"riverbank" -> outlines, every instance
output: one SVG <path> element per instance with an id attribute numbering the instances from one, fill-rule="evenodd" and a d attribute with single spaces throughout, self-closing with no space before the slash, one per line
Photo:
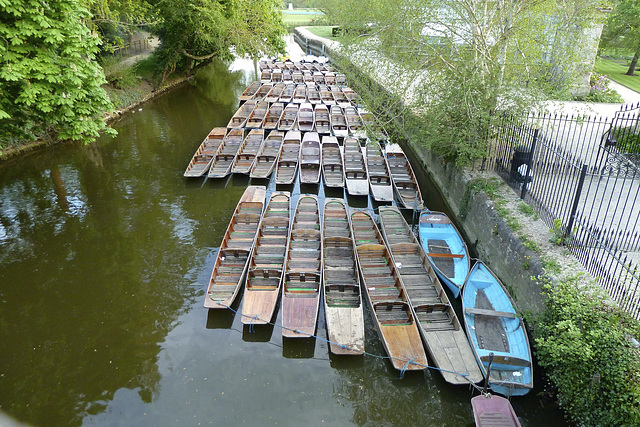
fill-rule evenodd
<path id="1" fill-rule="evenodd" d="M 132 111 L 136 111 L 145 103 L 191 80 L 194 75 L 185 75 L 173 77 L 163 84 L 159 85 L 152 75 L 142 76 L 130 76 L 127 83 L 124 87 L 120 87 L 119 79 L 111 77 L 129 73 L 132 68 L 142 61 L 150 57 L 159 44 L 158 40 L 147 33 L 135 33 L 134 40 L 148 38 L 148 42 L 143 45 L 145 47 L 126 55 L 120 56 L 120 60 L 111 63 L 103 67 L 106 76 L 110 83 L 103 85 L 114 105 L 121 104 L 112 112 L 104 112 L 104 119 L 110 125 L 116 122 L 124 115 Z M 6 147 L 0 150 L 0 163 L 51 145 L 66 143 L 75 143 L 71 141 L 61 141 L 52 136 L 48 136 L 37 140 Z"/>

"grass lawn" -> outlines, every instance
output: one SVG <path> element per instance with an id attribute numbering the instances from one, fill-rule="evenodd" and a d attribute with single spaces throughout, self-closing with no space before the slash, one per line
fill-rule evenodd
<path id="1" fill-rule="evenodd" d="M 311 24 L 312 20 L 317 21 L 320 19 L 324 18 L 324 15 L 304 13 L 295 13 L 295 11 L 291 11 L 292 13 L 282 13 L 283 22 L 287 27 L 298 26 L 305 26 Z"/>
<path id="2" fill-rule="evenodd" d="M 333 37 L 332 34 L 332 30 L 335 26 L 311 26 L 313 27 L 308 27 L 307 30 L 317 36 L 329 39 L 338 41 L 341 37 Z"/>
<path id="3" fill-rule="evenodd" d="M 595 71 L 599 73 L 607 76 L 612 80 L 628 88 L 640 93 L 640 69 L 636 68 L 636 75 L 632 76 L 624 75 L 628 70 L 628 65 L 598 57 L 595 63 Z"/>

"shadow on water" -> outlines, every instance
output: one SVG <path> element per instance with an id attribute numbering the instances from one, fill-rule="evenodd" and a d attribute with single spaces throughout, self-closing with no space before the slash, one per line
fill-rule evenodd
<path id="1" fill-rule="evenodd" d="M 283 357 L 291 359 L 309 359 L 314 357 L 316 342 L 316 338 L 312 337 L 308 338 L 289 338 L 283 337 L 283 349 L 282 353 Z"/>
<path id="2" fill-rule="evenodd" d="M 226 309 L 208 309 L 206 325 L 206 329 L 229 329 L 232 327 L 235 317 L 236 313 L 234 311 Z"/>
<path id="3" fill-rule="evenodd" d="M 242 339 L 247 342 L 269 342 L 273 335 L 274 329 L 274 325 L 270 324 L 265 325 L 243 325 Z"/>

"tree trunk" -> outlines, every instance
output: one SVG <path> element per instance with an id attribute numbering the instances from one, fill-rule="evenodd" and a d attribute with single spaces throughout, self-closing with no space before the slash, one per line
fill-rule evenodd
<path id="1" fill-rule="evenodd" d="M 626 74 L 626 75 L 633 76 L 636 67 L 640 56 L 640 45 L 639 45 L 636 51 L 632 60 L 629 68 Z"/>

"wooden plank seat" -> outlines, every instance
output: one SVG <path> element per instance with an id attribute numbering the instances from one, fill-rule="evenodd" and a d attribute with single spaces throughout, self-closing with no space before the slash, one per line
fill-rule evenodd
<path id="1" fill-rule="evenodd" d="M 472 308 L 465 308 L 465 313 L 477 315 L 490 316 L 495 317 L 516 318 L 516 314 L 514 313 L 498 311 L 486 309 Z"/>
<path id="2" fill-rule="evenodd" d="M 531 366 L 531 362 L 527 360 L 515 357 L 506 356 L 502 355 L 494 354 L 493 365 L 500 365 L 498 364 L 507 365 L 527 367 Z M 489 362 L 489 355 L 479 357 L 482 362 Z M 500 369 L 497 366 L 496 369 Z"/>
<path id="3" fill-rule="evenodd" d="M 246 260 L 246 259 L 249 255 L 249 250 L 242 248 L 233 247 L 233 248 L 228 247 L 222 250 L 221 251 L 221 255 L 225 257 L 226 258 L 238 258 L 241 260 Z"/>
<path id="4" fill-rule="evenodd" d="M 235 290 L 237 284 L 225 284 L 229 282 L 224 282 L 220 283 L 214 282 L 209 290 L 208 295 L 215 297 L 216 296 L 222 296 L 232 294 Z"/>

